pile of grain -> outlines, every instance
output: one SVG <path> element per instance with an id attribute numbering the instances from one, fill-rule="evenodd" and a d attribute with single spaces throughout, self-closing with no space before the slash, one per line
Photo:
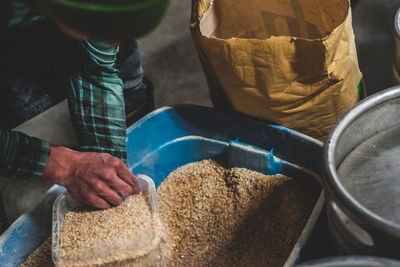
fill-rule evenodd
<path id="1" fill-rule="evenodd" d="M 167 242 L 164 246 L 167 266 L 198 266 L 202 265 L 219 266 L 282 266 L 293 247 L 305 224 L 318 197 L 318 189 L 302 182 L 282 175 L 267 176 L 250 170 L 238 168 L 228 169 L 219 163 L 209 160 L 192 163 L 179 168 L 170 174 L 160 186 L 157 191 L 160 217 L 166 227 L 167 237 Z M 46 267 L 51 265 L 34 264 L 35 261 L 44 257 L 33 257 L 35 253 L 51 257 L 51 253 L 41 247 L 25 261 L 32 264 L 20 266 L 42 266 Z M 129 266 L 129 262 L 124 262 L 108 266 Z M 126 215 L 134 218 L 138 214 L 131 213 Z M 109 219 L 115 215 L 110 215 L 105 219 Z"/>
<path id="2" fill-rule="evenodd" d="M 133 259 L 141 257 L 156 247 L 159 243 L 161 232 L 159 220 L 154 216 L 152 216 L 148 193 L 142 193 L 128 197 L 121 205 L 105 210 L 83 209 L 67 212 L 60 236 L 60 258 L 63 266 L 71 266 L 71 262 L 83 262 L 85 267 L 89 263 L 96 264 L 113 263 L 128 259 Z"/>
<path id="3" fill-rule="evenodd" d="M 29 256 L 24 262 L 19 265 L 19 267 L 55 267 L 52 260 L 51 243 L 51 235 L 42 245 L 31 254 Z"/>
<path id="4" fill-rule="evenodd" d="M 158 192 L 160 216 L 168 231 L 167 242 L 165 246 L 167 265 L 176 266 L 282 266 L 291 251 L 307 220 L 318 197 L 318 191 L 294 179 L 281 175 L 267 176 L 250 170 L 238 168 L 228 169 L 214 161 L 207 160 L 186 165 L 172 172 L 160 186 Z"/>

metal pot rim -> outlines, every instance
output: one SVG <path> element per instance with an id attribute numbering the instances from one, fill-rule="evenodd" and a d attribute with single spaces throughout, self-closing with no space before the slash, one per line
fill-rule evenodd
<path id="1" fill-rule="evenodd" d="M 394 21 L 394 28 L 396 33 L 399 38 L 400 38 L 400 8 L 396 13 Z"/>
<path id="2" fill-rule="evenodd" d="M 353 213 L 356 218 L 366 218 L 369 220 L 362 222 L 366 225 L 370 226 L 400 238 L 400 225 L 392 222 L 370 211 L 355 199 L 352 196 L 345 188 L 339 179 L 334 160 L 336 146 L 346 128 L 351 124 L 353 120 L 359 117 L 364 113 L 372 108 L 381 104 L 400 97 L 400 86 L 396 86 L 382 91 L 371 96 L 361 101 L 344 115 L 336 124 L 331 131 L 324 146 L 324 172 L 327 184 L 327 189 L 332 199 L 345 209 L 344 211 L 350 218 Z"/>
<path id="3" fill-rule="evenodd" d="M 363 264 L 373 263 L 374 264 L 370 266 L 376 266 L 374 263 L 381 263 L 388 264 L 384 266 L 400 266 L 400 262 L 394 259 L 390 258 L 382 257 L 367 255 L 364 256 L 360 255 L 349 255 L 345 256 L 336 256 L 316 259 L 300 264 L 300 266 L 305 267 L 310 267 L 314 266 L 315 267 L 320 266 L 318 267 L 329 266 L 335 266 L 332 264 L 343 264 L 351 264 L 353 266 L 364 266 L 360 264 Z M 357 265 L 353 265 L 354 264 L 359 264 Z M 344 265 L 342 266 L 348 266 Z"/>

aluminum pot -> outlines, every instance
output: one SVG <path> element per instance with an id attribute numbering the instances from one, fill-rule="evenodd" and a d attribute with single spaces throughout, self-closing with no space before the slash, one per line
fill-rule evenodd
<path id="1" fill-rule="evenodd" d="M 316 260 L 298 265 L 300 267 L 400 267 L 400 262 L 395 260 L 384 258 L 379 257 L 353 256 L 344 256 L 340 257 L 325 258 Z"/>
<path id="2" fill-rule="evenodd" d="M 327 194 L 327 210 L 330 232 L 333 244 L 341 252 L 356 254 L 368 254 L 400 258 L 400 143 L 400 87 L 393 87 L 371 96 L 362 101 L 341 118 L 334 127 L 325 144 L 324 151 L 324 166 L 325 186 Z"/>
<path id="3" fill-rule="evenodd" d="M 395 55 L 393 69 L 393 80 L 395 84 L 400 84 L 400 8 L 395 15 L 394 24 L 394 29 L 395 49 Z"/>

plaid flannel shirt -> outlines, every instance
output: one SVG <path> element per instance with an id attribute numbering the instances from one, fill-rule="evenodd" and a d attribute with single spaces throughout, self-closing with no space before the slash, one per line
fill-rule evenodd
<path id="1" fill-rule="evenodd" d="M 115 64 L 118 48 L 99 41 L 81 41 L 82 52 L 79 57 L 78 71 L 74 71 L 75 75 L 70 77 L 70 90 L 68 94 L 69 107 L 74 128 L 81 151 L 107 152 L 126 161 L 125 139 L 126 133 L 125 111 L 122 80 L 118 76 Z M 46 141 L 31 137 L 24 134 L 9 130 L 1 129 L 0 134 L 0 175 L 9 177 L 32 178 L 37 178 L 41 176 L 50 153 L 49 145 Z M 13 0 L 11 14 L 8 21 L 9 26 L 24 26 L 43 17 L 36 12 L 37 8 L 32 7 L 33 3 Z"/>

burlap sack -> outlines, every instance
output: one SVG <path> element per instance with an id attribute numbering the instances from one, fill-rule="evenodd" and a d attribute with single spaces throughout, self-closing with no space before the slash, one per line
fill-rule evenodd
<path id="1" fill-rule="evenodd" d="M 362 77 L 359 70 L 352 26 L 351 10 L 348 0 L 193 0 L 191 24 L 192 36 L 205 73 L 207 78 L 213 103 L 216 108 L 232 109 L 257 118 L 269 121 L 297 130 L 320 140 L 324 140 L 332 126 L 340 116 L 359 101 L 362 90 L 360 83 Z"/>

